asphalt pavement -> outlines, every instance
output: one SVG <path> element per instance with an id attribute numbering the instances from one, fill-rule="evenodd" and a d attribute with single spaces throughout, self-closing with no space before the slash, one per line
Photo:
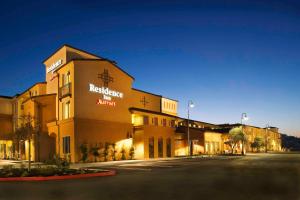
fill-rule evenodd
<path id="1" fill-rule="evenodd" d="M 206 157 L 189 159 L 152 160 L 148 161 L 130 161 L 106 163 L 95 163 L 87 164 L 85 167 L 117 170 L 117 175 L 112 177 L 104 177 L 62 181 L 32 182 L 14 182 L 0 183 L 0 199 L 71 199 L 69 200 L 83 199 L 87 200 L 94 199 L 114 199 L 118 200 L 135 199 L 169 199 L 173 200 L 180 199 L 210 199 L 214 200 L 221 199 L 244 199 L 249 200 L 268 199 L 281 200 L 279 199 L 300 200 L 300 154 L 251 154 L 244 157 L 240 156 L 235 157 L 225 156 Z"/>

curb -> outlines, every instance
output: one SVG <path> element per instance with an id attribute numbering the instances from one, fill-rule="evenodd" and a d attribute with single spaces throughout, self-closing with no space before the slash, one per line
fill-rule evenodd
<path id="1" fill-rule="evenodd" d="M 43 181 L 62 180 L 66 180 L 79 179 L 97 177 L 114 176 L 116 175 L 116 171 L 114 170 L 108 170 L 110 171 L 96 173 L 84 174 L 68 175 L 58 176 L 40 177 L 16 177 L 0 178 L 0 182 L 4 182 L 19 181 Z"/>

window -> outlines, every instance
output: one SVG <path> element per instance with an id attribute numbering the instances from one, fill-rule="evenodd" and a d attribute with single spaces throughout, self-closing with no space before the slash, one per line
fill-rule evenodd
<path id="1" fill-rule="evenodd" d="M 162 120 L 162 125 L 165 127 L 167 124 L 167 120 L 165 119 Z"/>
<path id="2" fill-rule="evenodd" d="M 175 120 L 171 120 L 170 123 L 172 128 L 173 127 L 174 129 L 175 125 Z"/>
<path id="3" fill-rule="evenodd" d="M 65 136 L 67 137 L 63 137 L 63 153 L 65 154 L 69 154 L 70 152 L 70 136 Z"/>
<path id="4" fill-rule="evenodd" d="M 158 157 L 161 158 L 163 157 L 163 138 L 158 138 Z"/>
<path id="5" fill-rule="evenodd" d="M 156 117 L 154 117 L 153 120 L 154 123 L 153 124 L 157 126 L 158 126 L 158 118 Z"/>
<path id="6" fill-rule="evenodd" d="M 70 84 L 70 72 L 65 73 L 67 74 L 62 74 L 62 85 L 64 86 L 68 84 L 69 82 Z"/>
<path id="7" fill-rule="evenodd" d="M 154 137 L 150 137 L 149 140 L 149 158 L 154 158 Z"/>
<path id="8" fill-rule="evenodd" d="M 143 124 L 145 125 L 149 125 L 149 117 L 147 116 L 143 116 Z"/>
<path id="9" fill-rule="evenodd" d="M 63 111 L 62 109 L 63 113 L 63 119 L 66 119 L 70 118 L 70 102 L 65 102 L 67 103 L 63 103 Z"/>
<path id="10" fill-rule="evenodd" d="M 166 141 L 167 155 L 167 157 L 171 157 L 171 138 L 167 138 Z"/>

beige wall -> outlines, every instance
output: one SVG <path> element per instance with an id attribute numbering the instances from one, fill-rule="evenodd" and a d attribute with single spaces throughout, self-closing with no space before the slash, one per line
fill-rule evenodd
<path id="1" fill-rule="evenodd" d="M 12 123 L 12 100 L 8 98 L 1 98 L 0 96 L 0 137 L 2 134 L 2 136 L 9 133 L 12 133 L 13 126 Z"/>
<path id="2" fill-rule="evenodd" d="M 211 154 L 222 153 L 223 149 L 223 145 L 222 134 L 213 132 L 206 132 L 204 133 L 205 147 L 205 153 Z"/>
<path id="3" fill-rule="evenodd" d="M 133 111 L 133 117 L 139 120 L 133 120 L 134 126 L 138 129 L 134 133 L 134 143 L 136 151 L 137 151 L 136 156 L 137 159 L 149 159 L 149 138 L 154 137 L 154 157 L 157 158 L 158 156 L 158 139 L 161 138 L 163 139 L 163 157 L 167 157 L 167 147 L 166 142 L 168 138 L 171 139 L 171 156 L 175 155 L 174 137 L 175 135 L 175 127 L 172 127 L 171 120 L 175 121 L 176 117 L 162 115 L 137 111 Z M 149 120 L 149 124 L 144 124 L 143 121 L 144 116 L 147 116 Z M 156 126 L 153 118 L 158 118 L 158 123 Z M 164 118 L 166 121 L 165 127 L 163 122 Z"/>
<path id="4" fill-rule="evenodd" d="M 60 65 L 56 68 L 58 69 L 68 62 L 73 59 L 79 59 L 83 58 L 90 59 L 96 59 L 100 58 L 89 54 L 70 47 L 68 46 L 64 46 L 56 52 L 44 62 L 45 68 L 46 79 L 47 85 L 47 92 L 48 94 L 57 93 L 57 82 L 56 73 L 52 73 L 52 72 L 47 73 L 47 69 L 53 64 L 60 60 L 62 61 Z"/>
<path id="5" fill-rule="evenodd" d="M 261 138 L 264 142 L 267 142 L 267 146 L 268 150 L 273 151 L 280 151 L 281 149 L 281 138 L 280 133 L 276 132 L 279 129 L 269 129 L 254 127 L 249 126 L 245 126 L 244 129 L 244 130 L 247 135 L 248 142 L 247 143 L 246 148 L 247 146 L 247 151 L 252 151 L 251 144 L 254 140 L 257 137 Z"/>
<path id="6" fill-rule="evenodd" d="M 152 94 L 138 90 L 134 89 L 132 89 L 131 92 L 131 101 L 129 106 L 132 107 L 149 110 L 159 112 L 161 111 L 161 96 Z M 146 103 L 143 103 L 144 99 Z"/>
<path id="7" fill-rule="evenodd" d="M 12 115 L 12 99 L 8 98 L 4 98 L 0 97 L 0 114 L 11 115 Z"/>
<path id="8" fill-rule="evenodd" d="M 168 114 L 172 115 L 177 116 L 178 103 L 177 101 L 166 98 L 163 97 L 161 101 L 161 104 L 162 112 Z"/>
<path id="9" fill-rule="evenodd" d="M 131 123 L 130 113 L 128 109 L 132 100 L 131 87 L 133 79 L 117 68 L 110 63 L 105 61 L 75 61 L 75 79 L 74 88 L 75 92 L 74 97 L 76 99 L 75 104 L 75 117 L 78 118 L 87 119 L 102 120 L 119 122 L 126 123 Z M 98 105 L 97 102 L 99 98 L 102 99 L 104 94 L 95 93 L 89 91 L 89 84 L 93 84 L 98 87 L 104 86 L 102 80 L 98 78 L 98 75 L 103 73 L 105 69 L 108 70 L 109 76 L 113 77 L 113 82 L 109 82 L 108 88 L 115 91 L 122 92 L 123 94 L 123 98 L 112 97 L 112 101 L 115 101 L 115 106 L 102 105 Z"/>

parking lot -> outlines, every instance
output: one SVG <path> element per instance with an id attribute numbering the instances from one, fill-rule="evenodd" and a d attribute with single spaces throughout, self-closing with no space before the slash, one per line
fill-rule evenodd
<path id="1" fill-rule="evenodd" d="M 98 163 L 86 164 L 92 168 L 113 169 L 117 170 L 118 175 L 111 177 L 104 177 L 64 181 L 4 183 L 0 183 L 0 199 L 100 199 L 190 199 L 279 199 L 287 199 L 296 200 L 300 199 L 300 154 L 251 154 L 244 157 L 239 156 L 235 157 L 225 156 L 207 157 L 188 159 L 157 160 L 102 163 Z"/>

